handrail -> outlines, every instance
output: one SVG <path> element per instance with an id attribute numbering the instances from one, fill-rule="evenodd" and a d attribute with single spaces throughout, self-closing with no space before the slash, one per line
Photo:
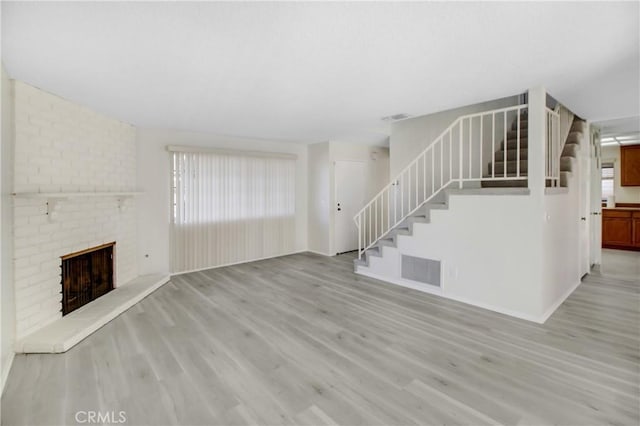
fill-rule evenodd
<path id="1" fill-rule="evenodd" d="M 368 206 L 374 202 L 377 197 L 378 197 L 387 189 L 400 179 L 403 173 L 417 162 L 418 159 L 428 151 L 431 147 L 433 145 L 448 132 L 450 128 L 454 126 L 462 117 L 459 117 L 446 129 L 429 145 L 407 166 L 397 175 L 395 179 L 392 179 L 390 183 L 386 185 L 383 189 L 374 196 L 370 202 L 366 205 L 353 217 L 355 221 L 356 217 L 366 210 Z"/>
<path id="2" fill-rule="evenodd" d="M 528 108 L 527 103 L 493 110 L 463 115 L 457 118 L 380 191 L 353 217 L 358 228 L 359 248 L 359 256 L 378 241 L 392 229 L 451 184 L 457 181 L 461 188 L 464 182 L 475 182 L 493 180 L 526 180 L 526 172 L 521 169 L 522 156 L 521 147 L 521 116 Z M 499 145 L 502 138 L 501 151 L 496 149 Z"/>

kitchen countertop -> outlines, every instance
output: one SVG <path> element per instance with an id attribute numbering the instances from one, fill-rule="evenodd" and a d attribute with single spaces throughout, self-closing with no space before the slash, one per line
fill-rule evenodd
<path id="1" fill-rule="evenodd" d="M 630 211 L 640 211 L 640 208 L 636 207 L 617 207 L 613 208 L 603 207 L 602 210 L 611 210 Z"/>

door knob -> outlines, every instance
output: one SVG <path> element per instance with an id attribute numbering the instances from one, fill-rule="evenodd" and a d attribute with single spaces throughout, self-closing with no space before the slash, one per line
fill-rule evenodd
<path id="1" fill-rule="evenodd" d="M 586 217 L 581 217 L 582 222 L 583 221 L 586 221 Z"/>

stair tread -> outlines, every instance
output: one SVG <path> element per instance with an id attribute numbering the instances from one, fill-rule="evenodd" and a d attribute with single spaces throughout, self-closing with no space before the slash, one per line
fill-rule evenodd
<path id="1" fill-rule="evenodd" d="M 527 177 L 527 173 L 526 171 L 522 171 L 519 176 L 517 176 L 517 174 L 512 172 L 507 174 L 505 177 L 504 174 L 496 174 L 495 176 L 489 175 L 483 175 L 482 179 L 485 180 L 491 180 L 495 178 L 502 180 L 506 177 L 507 178 L 512 178 L 512 180 L 517 180 L 518 177 L 519 177 L 523 178 Z"/>
<path id="2" fill-rule="evenodd" d="M 526 163 L 529 161 L 525 159 L 520 159 L 522 160 L 507 160 L 507 164 L 511 164 L 516 163 L 519 161 L 521 162 L 519 163 Z M 495 161 L 494 164 L 504 164 L 504 161 Z"/>
<path id="3" fill-rule="evenodd" d="M 501 180 L 497 181 L 493 180 L 483 180 L 480 185 L 484 188 L 495 188 L 524 187 L 528 186 L 527 180 Z"/>

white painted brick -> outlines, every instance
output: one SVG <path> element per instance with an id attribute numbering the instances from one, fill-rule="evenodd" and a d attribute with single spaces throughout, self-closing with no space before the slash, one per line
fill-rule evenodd
<path id="1" fill-rule="evenodd" d="M 16 318 L 18 322 L 27 318 L 37 313 L 40 309 L 39 302 L 38 304 L 37 302 L 32 305 L 28 307 L 21 309 L 16 308 Z"/>
<path id="2" fill-rule="evenodd" d="M 42 214 L 42 215 L 38 214 L 38 215 L 28 217 L 20 218 L 18 219 L 23 219 L 19 222 L 15 218 L 14 220 L 14 224 L 18 227 L 18 223 L 24 223 L 22 221 L 24 221 L 28 222 L 29 227 L 30 226 L 35 226 L 39 228 L 39 232 L 42 232 L 42 229 L 41 229 L 43 225 L 48 224 L 48 221 L 46 215 Z"/>
<path id="3" fill-rule="evenodd" d="M 44 287 L 36 285 L 34 286 L 28 287 L 17 290 L 16 293 L 15 297 L 19 299 L 24 300 L 30 299 L 33 295 L 40 293 L 44 291 Z"/>
<path id="4" fill-rule="evenodd" d="M 39 265 L 37 266 L 29 266 L 16 271 L 20 273 L 15 276 L 16 288 L 23 288 L 30 287 L 38 283 L 43 282 L 41 281 L 47 277 L 43 274 L 41 274 Z M 18 303 L 18 301 L 15 302 Z"/>
<path id="5" fill-rule="evenodd" d="M 14 237 L 16 238 L 20 238 L 34 236 L 38 234 L 38 228 L 37 226 L 29 225 L 25 225 L 27 226 L 14 227 Z"/>
<path id="6" fill-rule="evenodd" d="M 28 237 L 14 238 L 14 248 L 17 249 L 21 249 L 33 247 L 35 245 L 39 244 L 40 240 L 41 242 L 41 238 L 38 234 L 34 236 Z M 15 256 L 15 251 L 14 254 Z"/>
<path id="7" fill-rule="evenodd" d="M 16 268 L 24 268 L 30 265 L 29 258 L 25 258 L 13 260 L 13 267 Z"/>
<path id="8" fill-rule="evenodd" d="M 50 253 L 42 251 L 40 251 L 40 252 L 36 254 L 29 257 L 29 261 L 31 265 L 39 266 L 42 263 L 50 259 Z"/>
<path id="9" fill-rule="evenodd" d="M 45 243 L 40 245 L 41 250 L 48 252 L 64 254 L 64 253 L 68 253 L 70 252 L 66 252 L 62 253 L 63 251 L 64 246 L 62 241 L 58 240 L 52 240 L 47 237 L 48 242 Z"/>
<path id="10" fill-rule="evenodd" d="M 14 258 L 17 259 L 31 256 L 32 255 L 36 254 L 40 251 L 38 247 L 34 245 L 34 246 L 25 247 L 21 248 L 15 248 L 14 251 Z"/>
<path id="11" fill-rule="evenodd" d="M 125 123 L 119 122 L 20 82 L 16 82 L 15 107 L 16 144 L 15 149 L 15 191 L 30 192 L 131 190 L 136 188 L 136 147 L 135 128 Z M 107 242 L 116 241 L 116 282 L 121 284 L 137 276 L 135 217 L 135 206 L 130 207 L 124 214 L 117 210 L 117 200 L 108 197 L 92 199 L 75 198 L 61 201 L 57 219 L 50 223 L 46 211 L 46 200 L 16 199 L 14 206 L 15 223 L 14 263 L 16 278 L 16 304 L 21 314 L 16 326 L 18 338 L 34 331 L 60 317 L 60 256 Z"/>

